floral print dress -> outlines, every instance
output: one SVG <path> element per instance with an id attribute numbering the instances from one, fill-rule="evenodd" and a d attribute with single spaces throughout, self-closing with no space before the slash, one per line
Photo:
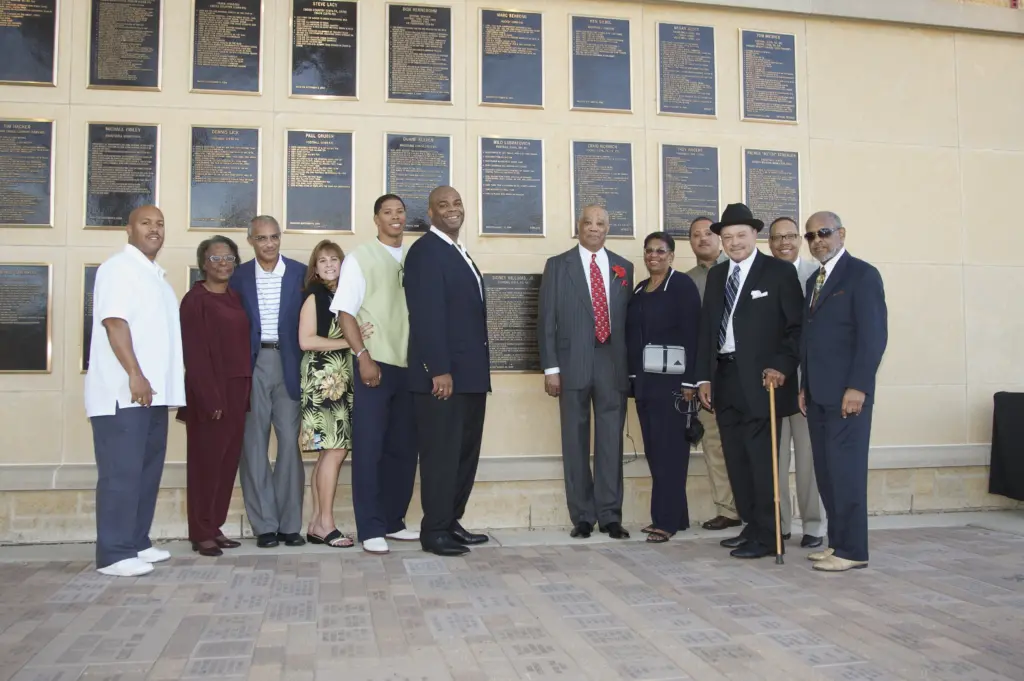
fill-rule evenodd
<path id="1" fill-rule="evenodd" d="M 352 365 L 350 349 L 330 351 L 308 351 L 304 353 L 300 366 L 301 412 L 300 446 L 303 451 L 316 451 L 332 449 L 350 449 L 352 442 L 351 414 L 353 403 Z M 331 323 L 328 338 L 341 339 L 343 334 L 335 318 Z"/>

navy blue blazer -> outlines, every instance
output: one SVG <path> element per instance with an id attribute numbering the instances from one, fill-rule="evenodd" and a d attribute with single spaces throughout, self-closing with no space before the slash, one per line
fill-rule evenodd
<path id="1" fill-rule="evenodd" d="M 816 404 L 840 406 L 847 387 L 866 393 L 865 405 L 872 404 L 875 391 L 876 374 L 887 344 L 887 310 L 882 279 L 876 267 L 843 252 L 826 282 L 813 311 L 810 307 L 816 276 L 807 279 L 801 340 L 802 387 Z"/>
<path id="2" fill-rule="evenodd" d="M 491 389 L 486 309 L 474 271 L 467 264 L 458 248 L 432 232 L 427 232 L 410 247 L 405 260 L 403 284 L 409 312 L 409 345 L 408 358 L 410 390 L 415 393 L 432 393 L 434 377 L 451 373 L 454 393 L 488 393 Z"/>
<path id="3" fill-rule="evenodd" d="M 304 299 L 302 295 L 307 268 L 303 263 L 282 256 L 285 264 L 285 273 L 283 278 L 278 319 L 278 342 L 287 393 L 292 400 L 300 401 L 300 365 L 302 354 L 298 341 L 298 331 L 299 315 Z M 238 266 L 230 281 L 230 287 L 239 293 L 249 319 L 251 354 L 251 360 L 254 367 L 260 349 L 262 332 L 256 283 L 256 260 L 252 259 Z"/>
<path id="4" fill-rule="evenodd" d="M 626 325 L 627 359 L 629 374 L 633 377 L 634 395 L 636 399 L 674 399 L 672 393 L 679 390 L 682 385 L 694 385 L 697 360 L 697 344 L 701 310 L 701 298 L 696 285 L 690 277 L 670 269 L 665 281 L 658 289 L 649 293 L 645 290 L 650 279 L 646 279 L 636 287 L 628 305 Z M 643 349 L 647 344 L 664 345 L 682 345 L 686 352 L 686 366 L 682 375 L 645 373 L 643 369 Z"/>

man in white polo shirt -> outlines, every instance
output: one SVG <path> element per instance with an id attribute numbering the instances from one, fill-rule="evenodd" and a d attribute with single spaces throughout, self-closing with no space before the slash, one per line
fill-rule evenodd
<path id="1" fill-rule="evenodd" d="M 99 572 L 113 576 L 138 576 L 153 571 L 152 564 L 170 558 L 169 552 L 153 547 L 149 537 L 165 458 L 168 429 L 168 408 L 185 405 L 184 372 L 177 297 L 155 259 L 164 242 L 164 216 L 156 206 L 144 206 L 132 211 L 127 228 L 128 246 L 98 267 L 94 288 L 94 307 L 89 369 L 85 381 L 85 408 L 92 425 L 97 472 L 96 505 L 97 536 L 96 565 Z"/>

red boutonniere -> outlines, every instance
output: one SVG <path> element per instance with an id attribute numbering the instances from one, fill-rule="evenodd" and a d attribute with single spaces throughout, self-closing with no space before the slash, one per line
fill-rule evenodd
<path id="1" fill-rule="evenodd" d="M 626 280 L 626 271 L 624 267 L 616 265 L 611 268 L 613 272 L 617 278 L 622 280 L 621 283 L 622 286 L 628 286 L 628 282 Z"/>

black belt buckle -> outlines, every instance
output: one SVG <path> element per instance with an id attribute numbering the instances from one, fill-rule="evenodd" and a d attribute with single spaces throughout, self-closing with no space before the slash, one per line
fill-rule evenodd
<path id="1" fill-rule="evenodd" d="M 717 356 L 717 361 L 726 363 L 735 361 L 735 353 L 719 353 Z"/>
<path id="2" fill-rule="evenodd" d="M 261 349 L 268 349 L 279 350 L 280 348 L 279 343 L 275 342 L 261 342 Z"/>

